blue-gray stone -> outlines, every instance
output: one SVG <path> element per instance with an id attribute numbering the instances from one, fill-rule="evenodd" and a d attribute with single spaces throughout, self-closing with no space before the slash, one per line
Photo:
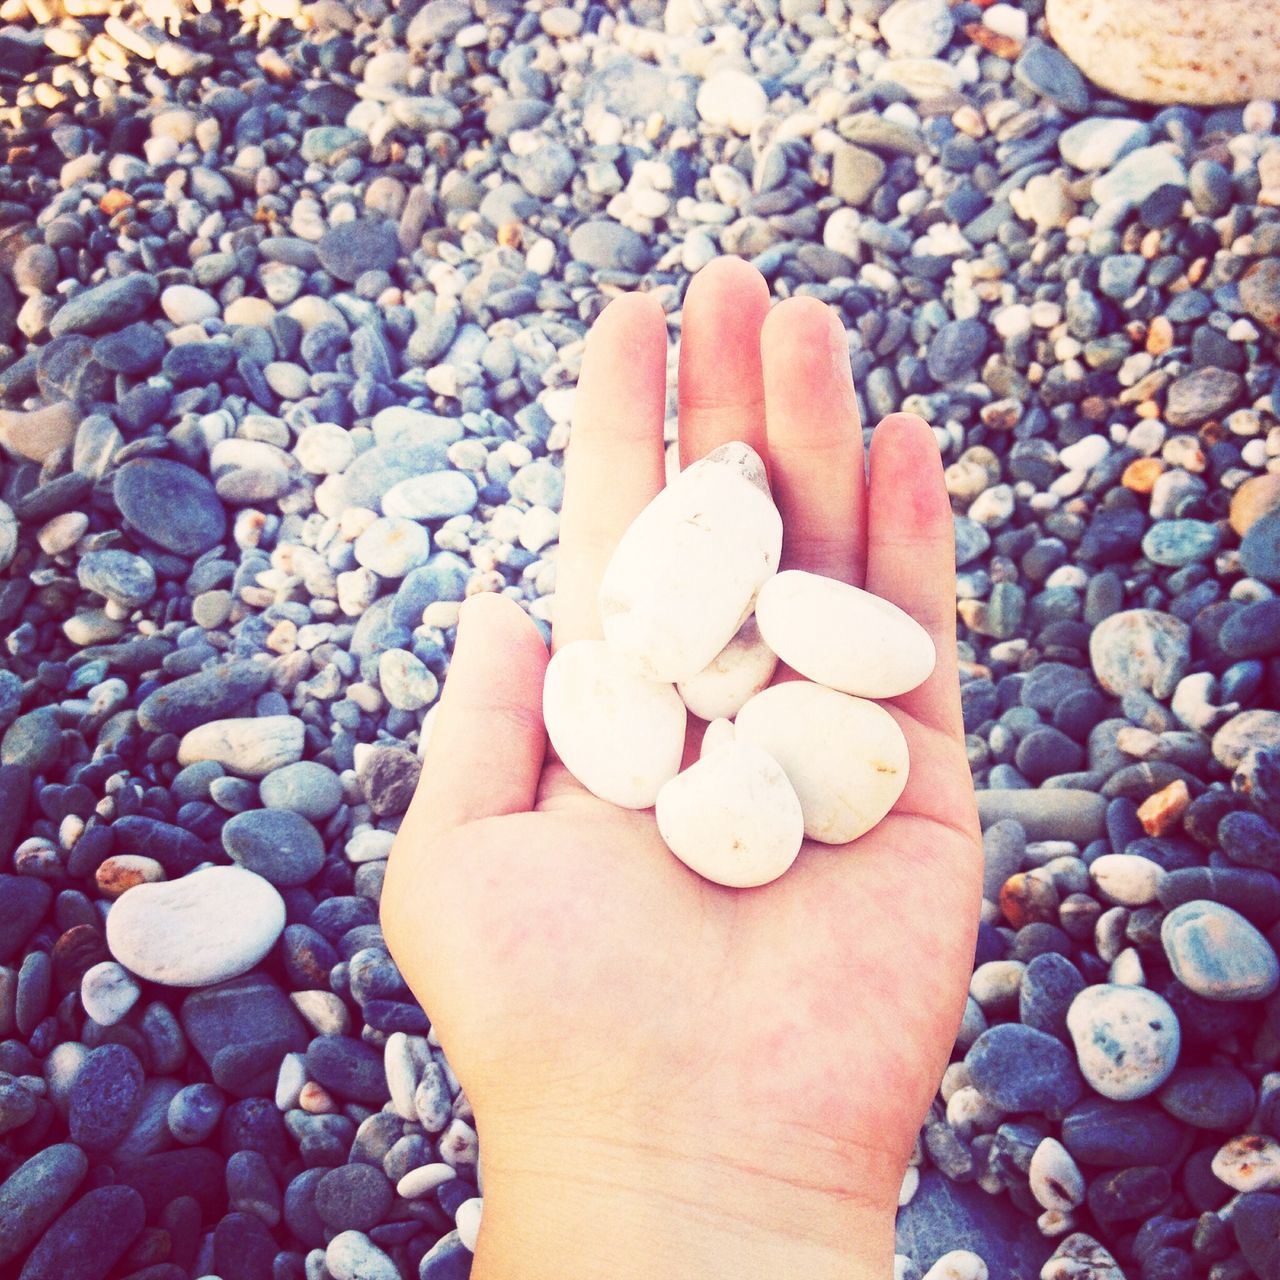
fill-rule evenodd
<path id="1" fill-rule="evenodd" d="M 1148 530 L 1142 541 L 1142 553 L 1154 563 L 1169 567 L 1180 567 L 1211 558 L 1220 546 L 1221 534 L 1218 525 L 1195 519 L 1172 519 L 1159 521 Z"/>
<path id="2" fill-rule="evenodd" d="M 562 468 L 547 459 L 536 459 L 519 470 L 511 479 L 509 489 L 511 497 L 536 505 L 544 506 L 556 511 L 560 510 L 564 489 L 564 474 Z"/>
<path id="3" fill-rule="evenodd" d="M 439 601 L 462 601 L 473 568 L 461 557 L 452 551 L 440 551 L 431 556 L 426 563 L 407 574 L 401 582 L 392 600 L 389 612 L 391 622 L 396 626 L 411 630 L 421 624 L 423 610 L 428 604 Z"/>
<path id="4" fill-rule="evenodd" d="M 113 486 L 113 498 L 120 512 L 130 525 L 147 538 L 168 550 L 184 556 L 196 556 L 218 543 L 226 532 L 226 513 L 210 481 L 192 468 L 171 460 L 158 458 L 138 458 L 126 462 L 116 473 Z"/>
<path id="5" fill-rule="evenodd" d="M 206 1082 L 199 1082 L 180 1089 L 170 1100 L 166 1113 L 167 1126 L 173 1138 L 184 1145 L 192 1145 L 202 1142 L 212 1134 L 224 1112 L 226 1104 L 224 1095 L 216 1085 Z"/>
<path id="6" fill-rule="evenodd" d="M 43 706 L 27 712 L 16 719 L 9 725 L 0 741 L 0 765 L 20 765 L 37 773 L 49 769 L 57 762 L 61 749 L 61 732 L 55 707 Z"/>
<path id="7" fill-rule="evenodd" d="M 54 338 L 70 333 L 96 334 L 121 328 L 143 316 L 159 293 L 159 283 L 155 276 L 140 271 L 126 276 L 112 279 L 78 293 L 62 306 L 49 322 L 49 334 Z"/>
<path id="8" fill-rule="evenodd" d="M 17 1167 L 0 1186 L 0 1266 L 10 1263 L 32 1244 L 62 1209 L 83 1180 L 88 1170 L 88 1162 L 83 1151 L 73 1143 L 58 1143 L 41 1150 Z"/>
<path id="9" fill-rule="evenodd" d="M 1161 941 L 1174 976 L 1196 994 L 1211 1000 L 1235 1001 L 1264 999 L 1280 985 L 1280 962 L 1266 937 L 1240 913 L 1215 902 L 1203 900 L 1188 902 L 1169 911 L 1161 925 Z"/>
<path id="10" fill-rule="evenodd" d="M 1164 417 L 1171 427 L 1194 428 L 1219 417 L 1234 405 L 1246 391 L 1243 378 L 1233 371 L 1209 366 L 1180 377 L 1168 387 Z"/>
<path id="11" fill-rule="evenodd" d="M 1120 1102 L 1100 1097 L 1089 1097 L 1069 1110 L 1062 1120 L 1061 1141 L 1071 1155 L 1082 1164 L 1111 1168 L 1167 1163 L 1183 1148 L 1183 1127 L 1151 1104 L 1136 1102 Z"/>
<path id="12" fill-rule="evenodd" d="M 169 349 L 162 362 L 162 371 L 175 387 L 193 387 L 219 382 L 229 374 L 236 360 L 236 349 L 227 341 L 192 341 Z"/>
<path id="13" fill-rule="evenodd" d="M 123 1044 L 107 1044 L 89 1052 L 76 1076 L 69 1094 L 68 1124 L 72 1140 L 88 1152 L 103 1152 L 110 1150 L 126 1133 L 142 1101 L 143 1067 L 133 1051 Z"/>
<path id="14" fill-rule="evenodd" d="M 1280 652 L 1280 598 L 1254 602 L 1246 606 L 1227 620 L 1219 635 L 1219 645 L 1227 656 L 1238 659 L 1269 656 Z"/>
<path id="15" fill-rule="evenodd" d="M 108 1185 L 90 1191 L 56 1219 L 46 1231 L 28 1257 L 18 1280 L 105 1280 L 128 1248 L 142 1231 L 146 1220 L 145 1201 L 136 1189 L 122 1185 Z"/>
<path id="16" fill-rule="evenodd" d="M 995 1025 L 982 1033 L 970 1048 L 965 1059 L 974 1087 L 993 1104 L 1009 1112 L 1031 1111 L 1062 1112 L 1074 1104 L 1083 1093 L 1084 1085 L 1073 1055 L 1061 1041 L 1046 1033 L 1017 1023 Z"/>
<path id="17" fill-rule="evenodd" d="M 1032 91 L 1071 113 L 1084 113 L 1089 107 L 1089 90 L 1082 74 L 1066 56 L 1040 39 L 1034 38 L 1028 41 L 1014 66 L 1015 78 Z"/>
<path id="18" fill-rule="evenodd" d="M 1241 542 L 1240 553 L 1242 565 L 1249 576 L 1270 583 L 1280 583 L 1280 510 L 1268 513 L 1251 526 Z"/>
<path id="19" fill-rule="evenodd" d="M 127 609 L 133 609 L 148 603 L 156 593 L 156 573 L 150 562 L 138 555 L 119 549 L 86 552 L 77 563 L 77 576 L 80 586 Z"/>
<path id="20" fill-rule="evenodd" d="M 314 826 L 299 814 L 287 809 L 254 809 L 235 815 L 226 822 L 221 833 L 224 850 L 234 861 L 279 887 L 291 887 L 304 884 L 318 873 L 324 862 L 325 850 L 323 840 Z"/>
<path id="21" fill-rule="evenodd" d="M 329 228 L 320 239 L 316 248 L 321 266 L 338 280 L 351 284 L 364 272 L 374 270 L 391 270 L 400 255 L 395 224 L 389 221 L 355 219 Z"/>
<path id="22" fill-rule="evenodd" d="M 476 486 L 470 477 L 459 472 L 446 470 L 421 475 L 398 483 L 384 495 L 382 505 L 384 515 L 405 517 L 412 520 L 437 520 L 468 513 L 475 507 L 478 497 Z"/>
<path id="23" fill-rule="evenodd" d="M 938 383 L 945 384 L 964 379 L 974 374 L 985 352 L 988 336 L 986 326 L 976 318 L 950 321 L 940 329 L 929 344 L 927 362 L 929 374 Z"/>
<path id="24" fill-rule="evenodd" d="M 1104 257 L 1099 265 L 1099 290 L 1106 296 L 1118 301 L 1128 298 L 1135 290 L 1147 265 L 1146 259 L 1137 254 L 1117 254 Z"/>
<path id="25" fill-rule="evenodd" d="M 304 760 L 277 769 L 262 780 L 259 790 L 262 803 L 266 808 L 292 811 L 314 821 L 321 822 L 330 817 L 342 803 L 343 791 L 341 780 L 333 770 L 318 762 Z"/>
<path id="26" fill-rule="evenodd" d="M 112 371 L 129 375 L 139 375 L 158 368 L 166 351 L 166 345 L 159 331 L 153 325 L 137 321 L 114 333 L 109 333 L 97 339 L 93 346 L 93 356 L 101 364 Z"/>
<path id="27" fill-rule="evenodd" d="M 1033 958 L 1028 964 L 1019 987 L 1019 1017 L 1021 1023 L 1069 1043 L 1066 1017 L 1071 1003 L 1086 985 L 1079 971 L 1066 956 L 1053 952 L 1047 952 Z"/>
<path id="28" fill-rule="evenodd" d="M 313 1079 L 344 1100 L 381 1106 L 389 1097 L 381 1053 L 362 1041 L 345 1036 L 319 1036 L 311 1041 L 306 1053 L 307 1071 Z"/>
<path id="29" fill-rule="evenodd" d="M 266 688 L 271 676 L 271 664 L 250 660 L 240 660 L 226 663 L 182 677 L 156 689 L 145 698 L 138 709 L 138 721 L 143 728 L 155 733 L 184 734 L 199 725 L 242 713 L 253 699 Z"/>
<path id="30" fill-rule="evenodd" d="M 647 270 L 653 259 L 653 252 L 648 241 L 636 232 L 618 222 L 607 219 L 595 219 L 578 224 L 570 235 L 568 249 L 571 258 L 590 267 L 605 270 L 620 270 L 639 274 Z"/>

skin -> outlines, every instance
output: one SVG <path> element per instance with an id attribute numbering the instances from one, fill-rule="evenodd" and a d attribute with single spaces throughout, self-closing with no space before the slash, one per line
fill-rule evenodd
<path id="1" fill-rule="evenodd" d="M 768 886 L 734 890 L 703 881 L 667 851 L 650 811 L 622 811 L 586 793 L 548 751 L 539 708 L 547 647 L 514 601 L 480 594 L 463 605 L 454 655 L 415 797 L 393 849 L 381 904 L 385 937 L 473 1105 L 483 1154 L 484 1216 L 474 1263 L 474 1280 L 857 1279 L 891 1274 L 896 1197 L 917 1131 L 948 1059 L 964 1005 L 980 900 L 981 852 L 975 799 L 964 752 L 956 660 L 952 518 L 933 432 L 913 415 L 890 415 L 872 434 L 867 472 L 843 326 L 825 303 L 801 296 L 771 306 L 767 283 L 746 261 L 720 257 L 691 280 L 684 306 L 679 375 L 680 465 L 731 439 L 746 440 L 764 457 L 785 528 L 783 565 L 840 577 L 897 603 L 930 630 L 939 656 L 933 676 L 915 691 L 886 703 L 908 740 L 912 775 L 895 811 L 868 834 L 843 848 L 806 843 L 790 872 Z M 595 594 L 619 535 L 662 485 L 666 318 L 655 298 L 633 293 L 612 300 L 589 333 L 575 404 L 559 545 L 552 647 L 601 634 Z M 704 723 L 693 719 L 685 761 L 694 759 Z"/>

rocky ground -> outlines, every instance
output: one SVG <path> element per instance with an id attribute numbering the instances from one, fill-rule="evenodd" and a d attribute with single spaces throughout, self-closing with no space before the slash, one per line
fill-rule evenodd
<path id="1" fill-rule="evenodd" d="M 1045 38 L 1040 1 L 765 0 L 737 10 L 711 0 L 545 7 L 516 0 L 246 0 L 238 5 L 152 0 L 0 0 L 0 1072 L 0 1270 L 33 1280 L 465 1277 L 481 1209 L 477 1143 L 466 1099 L 382 943 L 376 912 L 386 854 L 417 777 L 420 734 L 446 671 L 459 601 L 475 591 L 503 590 L 547 629 L 572 393 L 587 328 L 614 292 L 642 287 L 663 301 L 675 347 L 690 273 L 723 251 L 751 258 L 780 297 L 809 292 L 842 309 L 867 421 L 904 407 L 935 423 L 955 507 L 966 730 L 986 831 L 986 906 L 964 1027 L 902 1193 L 899 1274 L 908 1278 L 954 1247 L 974 1248 L 1000 1277 L 1276 1278 L 1280 1267 L 1280 530 L 1280 148 L 1274 105 L 1153 109 L 1102 97 Z"/>

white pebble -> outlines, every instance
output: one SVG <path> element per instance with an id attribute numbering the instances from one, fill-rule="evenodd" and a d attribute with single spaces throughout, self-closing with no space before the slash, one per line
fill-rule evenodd
<path id="1" fill-rule="evenodd" d="M 1154 901 L 1166 873 L 1159 864 L 1139 854 L 1103 854 L 1090 865 L 1090 872 L 1098 889 L 1110 902 L 1131 907 L 1142 906 Z"/>
<path id="2" fill-rule="evenodd" d="M 1239 1192 L 1269 1191 L 1280 1188 L 1280 1144 L 1273 1137 L 1257 1134 L 1246 1134 L 1227 1141 L 1216 1153 L 1211 1163 L 1211 1170 L 1220 1181 Z"/>
<path id="3" fill-rule="evenodd" d="M 797 794 L 777 762 L 758 746 L 735 740 L 695 763 L 665 784 L 656 798 L 656 818 L 659 832 L 673 853 L 690 868 L 712 882 L 731 887 L 756 887 L 778 878 L 792 865 L 803 841 L 804 818 Z"/>
<path id="4" fill-rule="evenodd" d="M 877 704 L 802 680 L 774 685 L 754 697 L 741 709 L 735 724 L 736 739 L 758 744 L 780 764 L 799 797 L 805 819 L 805 836 L 826 843 L 843 845 L 875 826 L 890 810 L 903 791 L 908 777 L 907 741 L 891 715 Z"/>
<path id="5" fill-rule="evenodd" d="M 923 1280 L 988 1280 L 988 1269 L 986 1264 L 977 1254 L 967 1250 L 953 1250 L 939 1258 L 924 1276 Z"/>
<path id="6" fill-rule="evenodd" d="M 1046 1137 L 1041 1140 L 1032 1156 L 1029 1168 L 1030 1190 L 1039 1204 L 1046 1209 L 1066 1214 L 1083 1203 L 1085 1194 L 1085 1181 L 1074 1159 L 1062 1144 L 1056 1138 Z"/>
<path id="7" fill-rule="evenodd" d="M 348 1230 L 335 1235 L 326 1248 L 324 1256 L 325 1265 L 334 1280 L 400 1280 L 400 1272 L 394 1261 L 361 1231 Z"/>
<path id="8" fill-rule="evenodd" d="M 761 635 L 781 660 L 812 681 L 854 696 L 873 698 L 891 698 L 917 687 L 932 672 L 936 659 L 934 643 L 921 625 L 892 603 L 839 580 L 792 569 L 772 576 L 761 588 L 755 609 Z"/>
<path id="9" fill-rule="evenodd" d="M 677 684 L 677 690 L 690 712 L 708 721 L 735 716 L 748 699 L 767 687 L 776 669 L 778 658 L 761 637 L 756 617 L 752 616 L 745 621 L 733 637 L 708 666 L 692 677 Z"/>
<path id="10" fill-rule="evenodd" d="M 592 793 L 621 807 L 643 809 L 653 805 L 662 786 L 677 774 L 681 762 L 687 717 L 685 707 L 672 685 L 654 682 L 635 674 L 609 645 L 601 641 L 583 640 L 566 645 L 552 657 L 545 671 L 542 714 L 550 742 L 569 772 Z"/>
<path id="11" fill-rule="evenodd" d="M 637 670 L 655 680 L 672 683 L 696 676 L 720 653 L 748 616 L 760 587 L 776 571 L 782 544 L 782 520 L 768 493 L 763 462 L 748 445 L 734 442 L 717 449 L 679 474 L 645 507 L 622 536 L 605 571 L 599 599 L 604 638 Z"/>
<path id="12" fill-rule="evenodd" d="M 415 1199 L 423 1197 L 448 1181 L 454 1180 L 457 1176 L 456 1170 L 444 1163 L 431 1163 L 409 1171 L 399 1181 L 396 1186 L 397 1194 L 406 1199 Z"/>
<path id="13" fill-rule="evenodd" d="M 735 728 L 731 720 L 724 718 L 718 718 L 709 722 L 703 735 L 700 751 L 700 758 L 704 758 L 735 740 Z"/>
<path id="14" fill-rule="evenodd" d="M 139 986 L 121 965 L 113 961 L 102 961 L 89 968 L 82 977 L 80 993 L 82 1006 L 90 1018 L 101 1026 L 115 1025 L 128 1013 L 141 994 Z"/>
<path id="15" fill-rule="evenodd" d="M 470 1251 L 474 1253 L 480 1228 L 483 1208 L 483 1201 L 481 1197 L 473 1197 L 460 1203 L 455 1212 L 455 1222 L 461 1242 Z"/>

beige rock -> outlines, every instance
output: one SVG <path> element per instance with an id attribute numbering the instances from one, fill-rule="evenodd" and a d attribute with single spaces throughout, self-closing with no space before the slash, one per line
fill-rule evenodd
<path id="1" fill-rule="evenodd" d="M 756 618 L 752 616 L 746 620 L 732 639 L 704 670 L 687 680 L 678 682 L 677 690 L 690 712 L 708 721 L 735 716 L 749 698 L 768 686 L 779 660 L 761 637 Z"/>
<path id="2" fill-rule="evenodd" d="M 1280 46 L 1275 37 L 1278 10 L 1270 0 L 1083 0 L 1048 0 L 1046 14 L 1049 30 L 1059 47 L 1095 84 L 1118 96 L 1149 103 L 1214 104 L 1280 98 Z"/>
<path id="3" fill-rule="evenodd" d="M 80 415 L 72 403 L 65 401 L 27 411 L 0 410 L 0 445 L 11 452 L 27 459 L 42 462 L 71 443 L 80 420 Z"/>

